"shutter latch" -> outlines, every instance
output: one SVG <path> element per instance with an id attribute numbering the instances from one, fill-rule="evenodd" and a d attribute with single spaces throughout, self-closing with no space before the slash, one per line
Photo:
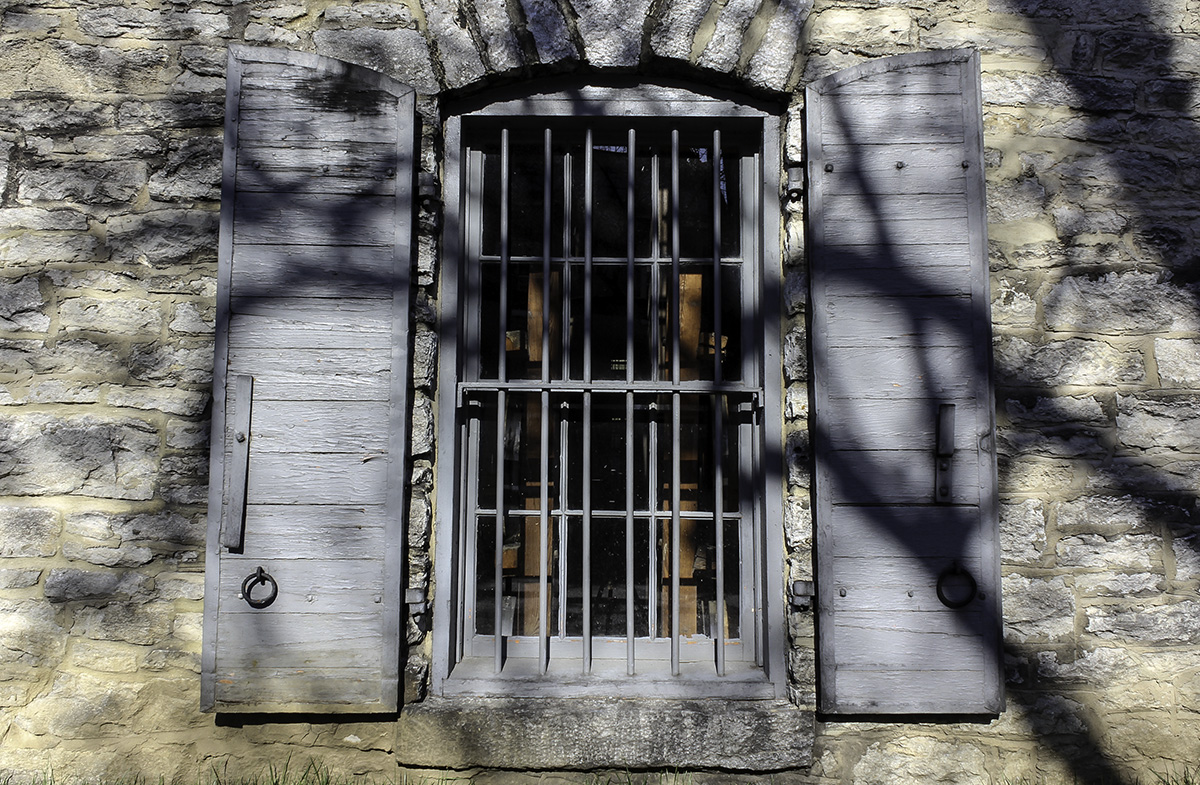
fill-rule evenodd
<path id="1" fill-rule="evenodd" d="M 935 503 L 949 503 L 952 498 L 952 459 L 955 449 L 955 404 L 950 404 L 939 404 L 936 439 L 935 474 Z"/>

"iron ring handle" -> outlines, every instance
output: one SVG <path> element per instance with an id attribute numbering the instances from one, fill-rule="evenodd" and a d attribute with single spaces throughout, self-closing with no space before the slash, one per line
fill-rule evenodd
<path id="1" fill-rule="evenodd" d="M 255 572 L 245 578 L 241 587 L 241 596 L 252 608 L 261 609 L 269 606 L 275 601 L 278 595 L 278 584 L 272 576 L 259 566 Z M 257 599 L 252 597 L 251 590 L 258 585 L 269 585 L 269 593 L 264 597 Z"/>
<path id="2" fill-rule="evenodd" d="M 936 589 L 937 595 L 942 604 L 952 609 L 958 609 L 967 606 L 977 595 L 977 582 L 969 572 L 960 567 L 958 563 L 954 563 L 941 573 L 937 580 Z M 945 584 L 948 578 L 965 578 L 967 585 L 967 591 L 964 598 L 956 599 L 947 596 L 945 589 Z"/>

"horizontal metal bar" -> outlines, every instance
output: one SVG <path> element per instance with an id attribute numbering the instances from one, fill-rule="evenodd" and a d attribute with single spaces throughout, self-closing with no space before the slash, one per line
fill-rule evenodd
<path id="1" fill-rule="evenodd" d="M 634 510 L 634 517 L 638 519 L 653 519 L 667 521 L 671 520 L 673 514 L 669 511 L 648 510 L 644 509 Z M 540 514 L 540 509 L 520 507 L 506 509 L 505 517 L 519 518 L 536 517 Z M 704 521 L 713 521 L 713 511 L 680 511 L 680 519 Z M 591 514 L 593 519 L 600 517 L 615 520 L 623 520 L 627 513 L 623 510 L 593 510 Z M 563 509 L 555 507 L 549 510 L 547 514 L 552 516 L 582 517 L 583 509 Z M 485 517 L 494 515 L 495 507 L 479 507 L 474 509 L 472 514 Z M 743 516 L 740 512 L 728 511 L 721 517 L 726 522 L 742 520 Z"/>
<path id="2" fill-rule="evenodd" d="M 543 383 L 536 380 L 513 380 L 502 384 L 492 380 L 478 382 L 466 381 L 459 384 L 459 393 L 465 395 L 485 392 L 538 393 L 545 391 L 556 393 L 604 392 L 621 393 L 629 392 L 647 395 L 665 395 L 675 393 L 718 394 L 733 397 L 762 396 L 762 388 L 743 385 L 735 382 L 716 384 L 710 381 L 687 381 L 676 383 L 661 381 L 628 382 L 624 380 L 584 382 L 580 380 L 558 380 L 551 383 Z"/>
<path id="3" fill-rule="evenodd" d="M 633 261 L 638 267 L 655 265 L 668 266 L 672 263 L 671 257 L 635 257 Z M 628 262 L 628 257 L 593 256 L 591 261 L 595 264 L 624 267 Z M 680 264 L 711 267 L 714 261 L 711 256 L 698 257 L 680 256 Z M 561 256 L 552 256 L 549 260 L 554 264 L 569 263 L 583 265 L 587 258 L 583 256 L 570 255 L 565 257 Z M 512 255 L 507 258 L 510 263 L 540 264 L 543 260 L 543 256 L 526 256 Z M 743 261 L 742 256 L 722 256 L 721 263 L 732 267 L 740 265 Z M 495 255 L 481 255 L 477 256 L 480 262 L 499 263 L 502 257 Z"/>

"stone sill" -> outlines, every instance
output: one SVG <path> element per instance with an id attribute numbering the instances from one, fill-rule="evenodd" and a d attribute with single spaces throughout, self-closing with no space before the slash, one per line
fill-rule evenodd
<path id="1" fill-rule="evenodd" d="M 480 768 L 547 770 L 634 769 L 714 769 L 751 772 L 777 771 L 810 765 L 815 724 L 813 714 L 780 700 L 699 700 L 556 698 L 433 698 L 404 708 L 396 726 L 396 758 L 403 767 L 457 769 Z"/>

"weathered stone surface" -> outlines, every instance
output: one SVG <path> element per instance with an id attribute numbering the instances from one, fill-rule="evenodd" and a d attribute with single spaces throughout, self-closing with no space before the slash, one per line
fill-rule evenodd
<path id="1" fill-rule="evenodd" d="M 1102 403 L 1094 396 L 1039 396 L 1031 403 L 1023 400 L 1011 399 L 1006 401 L 1004 407 L 1009 419 L 1015 423 L 1030 425 L 1055 425 L 1067 423 L 1102 425 L 1110 424 L 1110 418 L 1106 413 Z"/>
<path id="2" fill-rule="evenodd" d="M 15 723 L 28 733 L 38 736 L 50 735 L 62 739 L 81 739 L 119 735 L 127 732 L 121 724 L 112 722 L 112 718 L 128 718 L 134 711 L 145 685 L 129 682 L 119 682 L 109 678 L 99 678 L 87 675 L 65 673 L 57 676 L 50 692 L 34 701 L 17 715 Z"/>
<path id="3" fill-rule="evenodd" d="M 1092 533 L 1104 535 L 1113 535 L 1152 530 L 1152 524 L 1167 517 L 1169 510 L 1165 505 L 1151 500 L 1126 496 L 1084 496 L 1077 499 L 1062 502 L 1057 505 L 1056 525 L 1059 531 L 1067 533 Z"/>
<path id="4" fill-rule="evenodd" d="M 223 101 L 190 97 L 173 100 L 126 101 L 120 105 L 117 114 L 119 127 L 129 129 L 143 129 L 155 131 L 165 128 L 186 128 L 199 127 L 218 128 L 222 126 L 224 111 Z"/>
<path id="5" fill-rule="evenodd" d="M 294 31 L 285 27 L 257 22 L 252 22 L 247 25 L 244 36 L 247 41 L 287 48 L 294 48 L 301 40 L 300 35 Z"/>
<path id="6" fill-rule="evenodd" d="M 763 88 L 784 92 L 792 83 L 793 75 L 797 70 L 802 29 L 812 8 L 812 0 L 781 0 L 766 28 L 762 41 L 746 66 L 746 77 L 751 83 Z"/>
<path id="7" fill-rule="evenodd" d="M 106 161 L 102 162 L 83 162 L 27 169 L 19 175 L 17 197 L 24 202 L 46 201 L 50 202 L 65 201 L 93 204 L 115 204 L 131 202 L 141 191 L 147 182 L 147 168 L 144 163 L 135 161 Z"/>
<path id="8" fill-rule="evenodd" d="M 1195 294 L 1149 274 L 1133 272 L 1122 274 L 1110 274 L 1098 279 L 1066 277 L 1046 296 L 1043 305 L 1047 326 L 1053 330 L 1082 331 L 1104 334 L 1135 334 L 1151 332 L 1194 331 L 1200 328 L 1200 317 L 1197 313 Z"/>
<path id="9" fill-rule="evenodd" d="M 219 137 L 200 136 L 186 139 L 172 147 L 163 167 L 150 176 L 148 183 L 151 198 L 163 201 L 195 200 L 218 200 L 220 196 L 222 153 L 222 143 Z"/>
<path id="10" fill-rule="evenodd" d="M 1022 643 L 1029 641 L 1057 641 L 1069 638 L 1074 633 L 1075 600 L 1063 577 L 1044 579 L 1029 578 L 1021 575 L 1010 575 L 1003 578 L 1004 634 L 1007 641 Z"/>
<path id="11" fill-rule="evenodd" d="M 161 574 L 156 577 L 155 581 L 158 597 L 163 600 L 202 600 L 204 596 L 204 577 L 200 574 L 182 574 Z"/>
<path id="12" fill-rule="evenodd" d="M 438 92 L 439 85 L 432 66 L 427 41 L 418 31 L 405 28 L 379 30 L 370 28 L 351 30 L 321 29 L 312 34 L 317 53 L 376 69 L 414 87 L 418 92 L 430 94 Z"/>
<path id="13" fill-rule="evenodd" d="M 0 590 L 11 589 L 25 589 L 36 585 L 41 578 L 42 571 L 38 569 L 8 569 L 0 568 Z"/>
<path id="14" fill-rule="evenodd" d="M 872 56 L 895 53 L 909 49 L 916 43 L 916 25 L 907 10 L 899 8 L 856 9 L 855 8 L 827 8 L 812 17 L 809 46 L 817 53 L 828 54 L 832 49 Z"/>
<path id="15" fill-rule="evenodd" d="M 89 639 L 127 642 L 144 645 L 154 644 L 166 639 L 170 630 L 170 614 L 168 606 L 163 603 L 147 603 L 139 601 L 113 602 L 97 608 L 85 607 L 78 610 L 73 631 Z"/>
<path id="16" fill-rule="evenodd" d="M 153 493 L 159 437 L 155 428 L 144 421 L 130 418 L 112 418 L 89 415 L 58 416 L 46 414 L 2 414 L 0 418 L 0 439 L 8 448 L 0 454 L 0 495 L 25 495 L 73 494 L 123 499 L 149 499 Z"/>
<path id="17" fill-rule="evenodd" d="M 1021 338 L 1004 336 L 997 342 L 994 354 L 997 374 L 1002 380 L 1020 384 L 1073 385 L 1103 385 L 1138 382 L 1145 378 L 1144 358 L 1137 350 L 1118 347 L 1101 341 L 1079 338 L 1036 344 Z"/>
<path id="18" fill-rule="evenodd" d="M 506 0 L 476 0 L 475 6 L 480 32 L 485 44 L 484 51 L 490 70 L 500 72 L 520 67 L 523 63 L 520 44 L 515 33 L 515 28 L 509 16 Z"/>
<path id="19" fill-rule="evenodd" d="M 1118 573 L 1094 573 L 1077 575 L 1075 579 L 1075 587 L 1080 597 L 1094 597 L 1125 598 L 1156 595 L 1161 592 L 1165 584 L 1165 579 L 1161 574 L 1145 573 L 1130 574 Z"/>
<path id="20" fill-rule="evenodd" d="M 146 336 L 159 333 L 162 326 L 162 315 L 159 303 L 151 300 L 126 298 L 116 299 L 101 299 L 89 297 L 77 297 L 63 301 L 59 309 L 61 325 L 64 329 Z"/>
<path id="21" fill-rule="evenodd" d="M 207 385 L 211 383 L 212 375 L 213 351 L 211 344 L 196 345 L 152 343 L 136 346 L 131 350 L 128 363 L 130 375 L 143 381 Z"/>
<path id="22" fill-rule="evenodd" d="M 1046 533 L 1044 504 L 1041 500 L 1028 499 L 1021 502 L 1001 504 L 999 508 L 1001 553 L 1002 563 L 1027 566 L 1034 566 L 1042 561 L 1046 545 Z"/>
<path id="23" fill-rule="evenodd" d="M 430 330 L 417 331 L 414 337 L 413 358 L 413 380 L 416 387 L 431 388 L 436 385 L 437 364 L 437 334 Z"/>
<path id="24" fill-rule="evenodd" d="M 1167 605 L 1146 605 L 1136 606 L 1128 610 L 1107 605 L 1086 607 L 1086 631 L 1105 640 L 1133 641 L 1155 645 L 1194 646 L 1200 643 L 1200 602 L 1189 600 Z"/>
<path id="25" fill-rule="evenodd" d="M 807 418 L 809 411 L 809 391 L 806 384 L 793 384 L 788 386 L 785 392 L 785 419 L 794 420 Z"/>
<path id="26" fill-rule="evenodd" d="M 6 669 L 18 665 L 54 668 L 62 658 L 67 642 L 66 630 L 60 625 L 53 607 L 48 603 L 38 600 L 14 600 L 0 599 L 0 661 Z"/>
<path id="27" fill-rule="evenodd" d="M 149 579 L 139 573 L 121 570 L 88 570 L 69 568 L 56 568 L 51 570 L 44 583 L 44 593 L 47 600 L 54 602 L 88 601 L 120 599 L 145 598 Z"/>
<path id="28" fill-rule="evenodd" d="M 147 548 L 124 543 L 116 547 L 83 544 L 69 541 L 63 544 L 63 555 L 66 559 L 76 561 L 85 561 L 91 564 L 110 567 L 134 567 L 146 564 L 153 559 L 153 553 Z"/>
<path id="29" fill-rule="evenodd" d="M 45 209 L 30 207 L 0 207 L 0 226 L 6 231 L 20 229 L 45 230 L 71 230 L 82 231 L 87 229 L 87 216 L 73 209 Z M 4 143 L 0 143 L 1 151 Z"/>
<path id="30" fill-rule="evenodd" d="M 592 66 L 634 68 L 640 60 L 643 28 L 651 0 L 576 0 L 572 4 L 576 14 L 576 28 L 582 40 L 585 58 Z"/>
<path id="31" fill-rule="evenodd" d="M 790 331 L 784 336 L 783 359 L 784 375 L 787 382 L 808 381 L 808 351 L 805 332 L 799 327 Z"/>
<path id="32" fill-rule="evenodd" d="M 324 21 L 333 26 L 346 29 L 353 29 L 368 26 L 372 28 L 401 27 L 415 27 L 416 23 L 411 10 L 407 5 L 400 3 L 362 2 L 351 5 L 333 5 L 325 9 L 323 13 Z"/>
<path id="33" fill-rule="evenodd" d="M 628 760 L 642 761 L 648 767 L 712 768 L 717 767 L 751 771 L 780 769 L 806 765 L 811 755 L 813 715 L 784 702 L 736 701 L 574 700 L 469 699 L 452 701 L 424 701 L 402 714 L 396 729 L 396 754 L 402 765 L 461 768 L 470 766 L 542 769 L 578 769 L 620 767 Z M 676 732 L 662 733 L 663 727 L 677 728 Z"/>
<path id="34" fill-rule="evenodd" d="M 139 663 L 138 650 L 128 645 L 106 642 L 81 640 L 74 642 L 71 648 L 69 660 L 75 667 L 106 673 L 133 673 L 137 671 Z"/>
<path id="35" fill-rule="evenodd" d="M 1174 339 L 1160 338 L 1154 340 L 1154 353 L 1159 376 L 1163 387 L 1200 389 L 1200 341 L 1189 339 Z"/>
<path id="36" fill-rule="evenodd" d="M 93 235 L 76 233 L 34 234 L 25 233 L 12 237 L 0 238 L 0 261 L 7 266 L 40 266 L 46 263 L 57 262 L 80 262 L 94 260 L 101 257 L 99 239 Z"/>
<path id="37" fill-rule="evenodd" d="M 0 507 L 0 557 L 46 557 L 54 555 L 57 549 L 57 541 L 62 528 L 58 513 L 49 509 L 5 505 Z"/>
<path id="38" fill-rule="evenodd" d="M 785 540 L 789 549 L 795 550 L 803 548 L 810 548 L 812 543 L 812 515 L 811 504 L 807 495 L 787 495 L 785 499 L 783 524 Z"/>
<path id="39" fill-rule="evenodd" d="M 1056 545 L 1056 556 L 1060 565 L 1128 572 L 1148 572 L 1161 558 L 1161 538 L 1151 535 L 1137 534 L 1109 537 L 1093 534 L 1081 534 L 1062 538 Z"/>
<path id="40" fill-rule="evenodd" d="M 481 55 L 472 39 L 463 13 L 452 6 L 431 0 L 425 0 L 421 3 L 425 13 L 428 30 L 436 46 L 436 56 L 441 68 L 442 80 L 447 88 L 462 87 L 482 78 L 486 71 Z"/>
<path id="41" fill-rule="evenodd" d="M 1093 430 L 1066 426 L 1053 431 L 1044 428 L 1033 430 L 1013 428 L 997 428 L 997 448 L 1000 455 L 1011 456 L 1037 455 L 1059 457 L 1088 457 L 1100 459 L 1108 455 L 1108 450 L 1101 440 L 1101 434 Z"/>
<path id="42" fill-rule="evenodd" d="M 215 212 L 188 210 L 161 210 L 152 212 L 113 217 L 107 221 L 108 243 L 114 261 L 147 264 L 158 267 L 184 263 L 200 259 L 216 259 L 218 216 Z"/>
<path id="43" fill-rule="evenodd" d="M 677 0 L 668 4 L 656 22 L 650 38 L 651 49 L 657 56 L 690 61 L 695 38 L 701 23 L 711 4 L 711 0 Z"/>
<path id="44" fill-rule="evenodd" d="M 148 387 L 115 386 L 107 388 L 106 401 L 111 406 L 138 409 L 150 412 L 166 412 L 171 414 L 196 416 L 203 411 L 209 399 L 209 394 L 205 392 L 164 387 Z"/>
<path id="45" fill-rule="evenodd" d="M 429 399 L 422 395 L 417 395 L 413 403 L 412 412 L 412 423 L 410 451 L 412 455 L 420 455 L 429 452 L 433 449 L 435 437 L 434 432 L 434 419 L 432 403 Z"/>
<path id="46" fill-rule="evenodd" d="M 961 743 L 925 736 L 903 736 L 887 742 L 878 742 L 871 745 L 853 767 L 854 782 L 858 785 L 898 785 L 902 784 L 954 783 L 965 785 L 972 783 L 983 785 L 990 782 L 984 753 L 968 740 Z"/>
<path id="47" fill-rule="evenodd" d="M 202 545 L 205 537 L 205 524 L 204 515 L 186 515 L 173 511 L 115 517 L 110 524 L 113 532 L 123 540 L 131 540 L 172 545 Z"/>
<path id="48" fill-rule="evenodd" d="M 1200 453 L 1200 411 L 1196 411 L 1200 403 L 1200 396 L 1194 395 L 1148 396 L 1118 395 L 1116 421 L 1120 443 L 1127 446 L 1154 449 L 1175 450 L 1186 453 Z"/>
<path id="49" fill-rule="evenodd" d="M 719 71 L 732 71 L 738 65 L 747 28 L 761 5 L 760 0 L 729 0 L 721 10 L 711 37 L 699 59 L 699 65 Z"/>
<path id="50" fill-rule="evenodd" d="M 554 0 L 519 0 L 526 20 L 526 28 L 533 38 L 541 63 L 551 63 L 579 59 L 580 55 L 573 40 L 571 32 L 563 16 L 563 12 Z"/>

